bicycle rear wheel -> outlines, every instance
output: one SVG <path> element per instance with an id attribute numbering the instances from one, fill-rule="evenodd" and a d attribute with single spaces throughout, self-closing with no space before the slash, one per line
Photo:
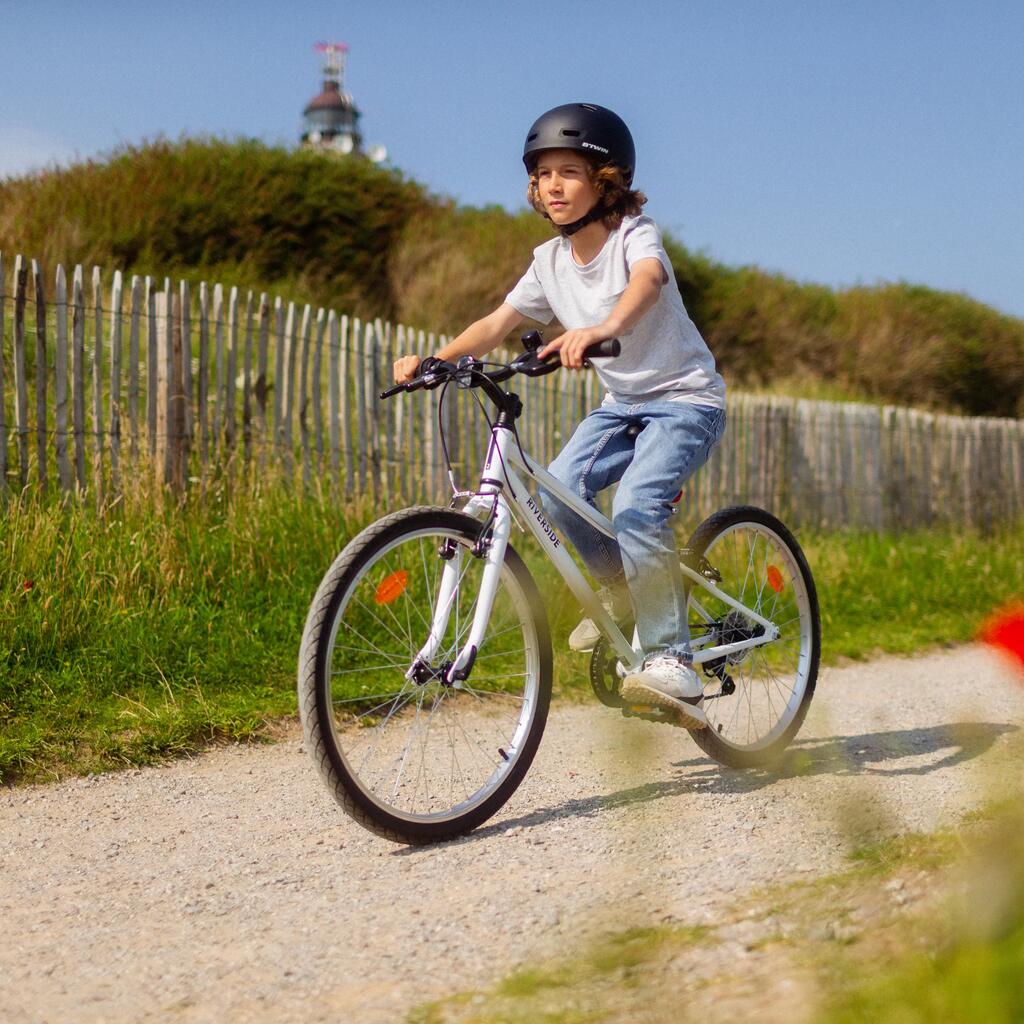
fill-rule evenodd
<path id="1" fill-rule="evenodd" d="M 489 625 L 467 680 L 448 685 L 438 675 L 418 681 L 407 673 L 432 630 L 444 573 L 457 584 L 446 603 L 447 620 L 430 667 L 436 671 L 453 660 L 466 641 L 478 600 L 484 560 L 471 552 L 482 525 L 467 515 L 443 508 L 423 507 L 399 511 L 370 526 L 350 542 L 323 578 L 308 615 L 300 653 L 298 683 L 299 706 L 308 748 L 326 783 L 342 807 L 364 827 L 390 840 L 417 844 L 447 839 L 472 829 L 494 814 L 516 790 L 534 757 L 543 732 L 550 700 L 552 655 L 547 619 L 536 584 L 514 549 L 507 547 Z"/>
<path id="2" fill-rule="evenodd" d="M 690 732 L 700 747 L 713 758 L 731 767 L 748 767 L 770 763 L 785 749 L 804 721 L 815 687 L 820 653 L 820 615 L 814 581 L 804 555 L 794 536 L 776 516 L 756 507 L 742 506 L 723 509 L 702 522 L 689 542 L 687 561 L 696 569 L 703 558 L 722 576 L 716 587 L 779 627 L 779 637 L 770 643 L 734 653 L 699 666 L 708 678 L 704 705 L 709 727 Z M 688 616 L 694 649 L 741 641 L 761 634 L 759 625 L 701 587 L 688 587 Z"/>

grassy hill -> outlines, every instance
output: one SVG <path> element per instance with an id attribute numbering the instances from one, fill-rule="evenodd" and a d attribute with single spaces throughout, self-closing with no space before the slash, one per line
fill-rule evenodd
<path id="1" fill-rule="evenodd" d="M 123 148 L 102 159 L 0 181 L 0 250 L 41 258 L 45 265 L 82 263 L 270 289 L 354 313 L 378 315 L 437 330 L 454 331 L 495 306 L 526 267 L 531 248 L 550 236 L 550 227 L 534 213 L 460 207 L 399 174 L 356 158 L 331 158 L 244 141 L 184 140 Z M 1001 314 L 965 296 L 902 283 L 840 291 L 801 283 L 751 267 L 729 267 L 687 250 L 681 240 L 666 239 L 685 302 L 732 384 L 792 393 L 877 400 L 981 415 L 1024 416 L 1024 321 Z"/>

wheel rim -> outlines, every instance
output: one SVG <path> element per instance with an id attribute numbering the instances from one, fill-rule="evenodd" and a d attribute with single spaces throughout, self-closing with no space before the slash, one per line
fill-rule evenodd
<path id="1" fill-rule="evenodd" d="M 722 681 L 713 675 L 705 678 L 705 710 L 710 731 L 722 742 L 741 751 L 760 751 L 778 741 L 797 717 L 812 674 L 814 637 L 810 594 L 803 574 L 790 546 L 769 527 L 747 521 L 730 527 L 715 536 L 704 551 L 705 557 L 723 576 L 717 587 L 779 627 L 779 639 L 729 658 L 724 668 L 736 686 L 733 694 L 724 695 Z M 690 594 L 690 622 L 694 649 L 747 636 L 757 625 L 700 587 Z M 706 619 L 696 611 L 695 601 L 709 614 Z"/>
<path id="2" fill-rule="evenodd" d="M 387 813 L 409 822 L 445 823 L 472 812 L 498 790 L 522 756 L 537 708 L 540 684 L 540 642 L 527 597 L 508 564 L 504 564 L 488 627 L 468 680 L 453 687 L 434 679 L 422 685 L 404 676 L 429 634 L 443 570 L 450 562 L 438 553 L 446 542 L 454 542 L 460 581 L 434 665 L 453 660 L 466 641 L 476 606 L 484 560 L 471 555 L 471 542 L 457 530 L 434 527 L 405 534 L 373 554 L 347 587 L 331 628 L 326 668 L 331 734 L 349 776 L 366 798 Z"/>

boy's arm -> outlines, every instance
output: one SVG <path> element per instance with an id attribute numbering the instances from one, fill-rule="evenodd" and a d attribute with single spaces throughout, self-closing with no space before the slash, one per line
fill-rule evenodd
<path id="1" fill-rule="evenodd" d="M 455 363 L 462 355 L 470 355 L 479 358 L 487 354 L 498 345 L 507 334 L 526 319 L 520 312 L 507 303 L 503 303 L 496 310 L 471 325 L 436 353 L 437 357 Z"/>
<path id="2" fill-rule="evenodd" d="M 550 352 L 559 351 L 562 365 L 579 370 L 583 364 L 583 354 L 590 345 L 616 337 L 632 328 L 657 301 L 665 278 L 665 272 L 659 259 L 655 257 L 639 259 L 631 268 L 629 283 L 610 313 L 603 323 L 595 327 L 568 331 L 544 346 L 537 354 L 542 357 Z"/>
<path id="3" fill-rule="evenodd" d="M 479 359 L 498 345 L 507 334 L 526 319 L 520 312 L 506 302 L 495 310 L 472 324 L 436 353 L 436 357 L 454 363 L 463 355 L 471 355 Z M 414 378 L 420 362 L 419 356 L 411 355 L 396 360 L 394 364 L 394 376 L 396 383 L 405 383 Z"/>

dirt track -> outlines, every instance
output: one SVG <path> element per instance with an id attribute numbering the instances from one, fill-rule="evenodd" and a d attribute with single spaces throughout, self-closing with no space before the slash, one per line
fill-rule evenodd
<path id="1" fill-rule="evenodd" d="M 850 845 L 873 833 L 934 828 L 986 799 L 1020 769 L 1009 757 L 1024 719 L 1024 688 L 1012 682 L 1005 666 L 983 649 L 965 648 L 911 660 L 887 660 L 825 672 L 788 768 L 774 774 L 729 772 L 704 758 L 683 731 L 623 719 L 596 704 L 555 708 L 535 765 L 523 786 L 499 816 L 465 840 L 424 850 L 397 847 L 359 830 L 331 801 L 296 737 L 272 746 L 229 747 L 172 765 L 41 787 L 0 790 L 0 1016 L 13 1024 L 22 1022 L 223 1021 L 395 1021 L 417 1002 L 496 980 L 516 964 L 567 951 L 581 935 L 609 926 L 668 920 L 707 922 L 754 885 L 839 868 Z"/>

